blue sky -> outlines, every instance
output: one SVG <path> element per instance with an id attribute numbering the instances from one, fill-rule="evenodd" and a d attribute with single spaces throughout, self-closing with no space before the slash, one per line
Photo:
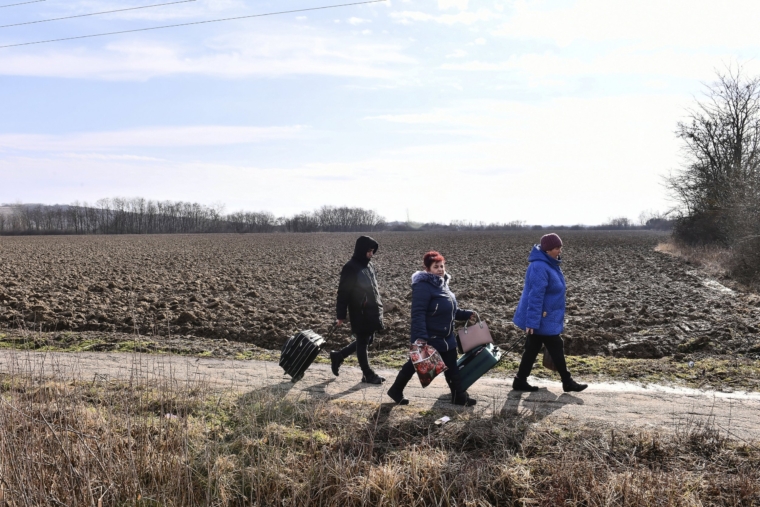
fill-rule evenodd
<path id="1" fill-rule="evenodd" d="M 553 224 L 599 223 L 618 215 L 636 219 L 641 211 L 669 209 L 661 176 L 678 167 L 680 154 L 674 128 L 717 69 L 741 61 L 746 73 L 758 74 L 760 2 L 752 1 L 609 1 L 394 0 L 375 4 L 79 40 L 0 49 L 0 81 L 3 113 L 0 117 L 0 202 L 68 203 L 116 196 L 226 203 L 226 210 L 269 210 L 281 216 L 329 204 L 371 207 L 390 220 L 411 218 L 417 221 L 484 220 Z M 0 45 L 330 5 L 330 0 L 197 0 L 176 5 L 0 29 Z M 49 0 L 0 9 L 1 25 L 160 3 L 167 0 Z"/>

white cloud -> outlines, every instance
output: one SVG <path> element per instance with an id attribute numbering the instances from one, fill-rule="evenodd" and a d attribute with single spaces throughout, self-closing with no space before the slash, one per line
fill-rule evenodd
<path id="1" fill-rule="evenodd" d="M 406 55 L 400 45 L 359 43 L 349 36 L 317 35 L 308 33 L 268 34 L 235 32 L 209 39 L 199 48 L 184 47 L 176 43 L 148 42 L 109 42 L 104 48 L 68 50 L 57 47 L 0 53 L 0 75 L 12 75 L 115 80 L 145 80 L 158 76 L 183 75 L 206 75 L 224 78 L 237 78 L 249 76 L 274 76 L 306 74 L 388 79 L 396 76 L 400 66 L 414 63 L 414 59 Z"/>
<path id="2" fill-rule="evenodd" d="M 532 53 L 512 56 L 506 60 L 494 61 L 473 60 L 464 62 L 443 64 L 441 68 L 447 70 L 473 72 L 507 72 L 518 71 L 529 79 L 536 80 L 576 78 L 583 76 L 601 77 L 606 76 L 659 76 L 660 85 L 664 84 L 663 78 L 679 78 L 697 81 L 714 79 L 713 69 L 722 67 L 724 63 L 731 62 L 733 54 L 727 53 L 703 54 L 667 49 L 654 53 L 646 51 L 638 51 L 627 48 L 618 48 L 598 55 L 564 55 L 556 52 Z M 760 72 L 760 62 L 751 61 L 744 64 L 744 69 L 750 74 Z"/>
<path id="3" fill-rule="evenodd" d="M 373 21 L 372 20 L 355 17 L 350 17 L 347 22 L 350 24 L 355 26 L 358 25 L 366 23 L 370 23 Z"/>
<path id="4" fill-rule="evenodd" d="M 466 56 L 467 56 L 467 52 L 461 49 L 458 49 L 451 53 L 447 55 L 446 54 L 446 58 L 462 58 Z"/>
<path id="5" fill-rule="evenodd" d="M 453 7 L 457 8 L 461 10 L 467 10 L 468 6 L 469 0 L 438 0 L 438 4 L 439 8 L 443 10 L 447 10 Z"/>
<path id="6" fill-rule="evenodd" d="M 116 12 L 96 17 L 111 23 L 115 21 L 173 21 L 177 22 L 186 21 L 202 20 L 251 14 L 244 2 L 238 1 L 210 0 L 196 0 L 191 2 L 151 8 L 131 10 Z M 86 0 L 88 1 L 59 2 L 46 5 L 40 19 L 46 19 L 87 14 L 122 9 L 128 6 L 110 1 Z"/>
<path id="7" fill-rule="evenodd" d="M 328 204 L 372 207 L 391 220 L 403 218 L 408 207 L 414 220 L 447 222 L 453 219 L 500 221 L 520 219 L 535 223 L 596 223 L 611 215 L 637 216 L 643 209 L 665 209 L 658 177 L 677 163 L 677 149 L 670 120 L 678 100 L 664 95 L 645 98 L 587 99 L 565 99 L 533 104 L 505 101 L 472 101 L 456 107 L 426 112 L 377 117 L 401 126 L 410 125 L 415 133 L 436 131 L 438 142 L 385 149 L 381 155 L 359 156 L 349 160 L 326 159 L 307 163 L 290 161 L 278 167 L 192 162 L 60 157 L 20 157 L 0 159 L 5 188 L 0 201 L 54 202 L 91 201 L 114 194 L 151 198 L 191 200 L 208 203 L 221 200 L 231 209 L 269 209 L 280 216 Z M 536 205 L 537 189 L 551 198 L 552 206 Z M 428 193 L 431 173 L 443 183 Z M 444 201 L 458 202 L 456 207 L 440 207 Z M 373 189 L 370 196 L 360 190 L 369 186 Z"/>
<path id="8" fill-rule="evenodd" d="M 513 7 L 513 14 L 495 33 L 511 38 L 528 39 L 548 39 L 564 47 L 578 41 L 600 42 L 621 41 L 635 42 L 649 48 L 676 47 L 702 48 L 710 46 L 735 48 L 748 46 L 757 47 L 756 26 L 760 11 L 760 3 L 754 0 L 735 0 L 728 4 L 706 0 L 674 0 L 666 2 L 654 0 L 643 0 L 636 2 L 611 2 L 607 0 L 578 0 L 572 3 L 558 0 L 537 3 L 524 0 L 518 0 Z"/>
<path id="9" fill-rule="evenodd" d="M 447 181 L 469 181 L 481 202 L 474 204 L 459 199 L 461 215 L 474 219 L 487 216 L 490 221 L 499 216 L 497 208 L 502 207 L 501 219 L 525 219 L 534 223 L 597 223 L 605 217 L 619 214 L 636 217 L 642 209 L 665 209 L 667 205 L 660 184 L 662 175 L 678 166 L 678 143 L 673 134 L 673 128 L 691 99 L 687 96 L 649 95 L 590 98 L 565 98 L 532 103 L 513 101 L 470 101 L 456 107 L 380 116 L 370 118 L 409 126 L 409 132 L 434 134 L 445 141 L 435 145 L 414 147 L 388 155 L 413 165 L 452 167 L 453 172 L 443 179 Z M 553 211 L 535 205 L 532 190 L 539 186 L 546 195 L 552 195 Z"/>
<path id="10" fill-rule="evenodd" d="M 477 38 L 474 42 L 474 44 L 479 45 L 485 45 L 486 43 L 486 39 L 481 37 L 479 38 Z"/>
<path id="11" fill-rule="evenodd" d="M 402 11 L 398 12 L 391 12 L 390 17 L 402 22 L 415 21 L 429 21 L 437 19 L 434 15 L 427 13 L 416 11 Z"/>
<path id="12" fill-rule="evenodd" d="M 471 25 L 475 23 L 488 21 L 493 19 L 497 16 L 488 9 L 480 9 L 477 11 L 462 11 L 456 14 L 452 14 L 434 15 L 429 13 L 417 11 L 395 11 L 390 14 L 391 18 L 398 22 L 406 24 L 415 21 L 424 22 L 433 21 L 437 23 L 448 25 L 462 24 L 467 25 Z"/>
<path id="13" fill-rule="evenodd" d="M 344 204 L 375 208 L 390 220 L 403 218 L 407 207 L 415 220 L 469 219 L 491 221 L 526 220 L 532 223 L 597 223 L 609 216 L 625 215 L 635 217 L 644 209 L 666 209 L 659 177 L 678 164 L 678 145 L 672 130 L 689 97 L 662 95 L 575 99 L 565 98 L 534 103 L 496 100 L 468 101 L 450 107 L 377 116 L 367 119 L 398 127 L 395 134 L 437 141 L 385 147 L 378 155 L 360 155 L 348 158 L 326 154 L 313 161 L 290 159 L 275 167 L 211 163 L 207 161 L 179 162 L 166 155 L 161 161 L 101 156 L 100 148 L 164 145 L 179 146 L 211 137 L 218 143 L 259 140 L 261 132 L 200 131 L 192 134 L 179 130 L 99 133 L 53 137 L 0 137 L 0 146 L 21 145 L 40 152 L 37 156 L 0 158 L 0 172 L 5 176 L 0 202 L 18 199 L 30 202 L 70 202 L 74 200 L 93 200 L 116 193 L 151 198 L 225 202 L 230 209 L 268 209 L 277 214 L 287 214 L 328 204 Z M 92 154 L 52 156 L 53 151 L 66 148 L 96 151 Z M 536 205 L 536 188 L 552 199 L 552 206 Z M 419 192 L 429 186 L 431 173 L 444 182 L 433 192 Z M 456 207 L 440 208 L 441 201 L 457 201 Z M 361 188 L 373 188 L 369 201 Z"/>
<path id="14" fill-rule="evenodd" d="M 77 152 L 82 151 L 134 148 L 212 146 L 224 146 L 255 143 L 280 139 L 292 139 L 305 130 L 303 126 L 277 127 L 200 126 L 189 127 L 160 127 L 106 132 L 91 132 L 61 135 L 9 134 L 0 134 L 0 150 Z"/>

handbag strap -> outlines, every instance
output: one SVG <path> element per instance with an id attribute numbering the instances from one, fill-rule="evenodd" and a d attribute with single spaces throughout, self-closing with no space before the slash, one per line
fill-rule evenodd
<path id="1" fill-rule="evenodd" d="M 482 322 L 478 313 L 478 312 L 473 310 L 473 313 L 476 315 L 479 327 L 482 329 L 483 327 L 483 322 Z M 465 334 L 467 333 L 467 329 L 469 322 L 469 318 L 465 323 L 464 330 Z"/>

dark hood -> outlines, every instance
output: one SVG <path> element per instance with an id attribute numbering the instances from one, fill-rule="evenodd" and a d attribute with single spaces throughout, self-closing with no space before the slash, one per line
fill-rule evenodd
<path id="1" fill-rule="evenodd" d="M 367 259 L 366 254 L 369 250 L 373 250 L 373 254 L 377 252 L 379 245 L 374 239 L 368 236 L 360 236 L 356 242 L 352 259 L 366 266 L 369 262 L 369 259 Z"/>

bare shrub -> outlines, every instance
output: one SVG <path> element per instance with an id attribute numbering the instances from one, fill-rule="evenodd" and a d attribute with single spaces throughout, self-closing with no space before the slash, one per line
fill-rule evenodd
<path id="1" fill-rule="evenodd" d="M 689 113 L 688 121 L 678 123 L 677 135 L 684 143 L 685 168 L 669 176 L 666 182 L 673 197 L 681 208 L 681 215 L 677 221 L 674 233 L 677 240 L 689 244 L 703 244 L 714 243 L 729 247 L 746 234 L 745 224 L 758 221 L 757 197 L 760 190 L 760 77 L 746 77 L 740 67 L 717 73 L 717 81 L 707 86 L 703 97 Z"/>
<path id="2" fill-rule="evenodd" d="M 760 236 L 751 236 L 738 241 L 733 248 L 733 254 L 729 266 L 730 272 L 732 276 L 755 288 L 760 288 Z"/>
<path id="3" fill-rule="evenodd" d="M 760 236 L 760 90 L 760 77 L 747 77 L 740 67 L 717 73 L 717 80 L 706 87 L 704 96 L 689 113 L 687 121 L 678 123 L 677 135 L 683 142 L 685 161 L 683 169 L 669 176 L 667 184 L 673 198 L 680 206 L 680 213 L 674 226 L 674 237 L 677 242 L 687 245 L 718 245 L 731 249 L 731 261 L 725 266 L 733 276 L 746 283 L 757 283 L 760 273 L 755 238 Z"/>

